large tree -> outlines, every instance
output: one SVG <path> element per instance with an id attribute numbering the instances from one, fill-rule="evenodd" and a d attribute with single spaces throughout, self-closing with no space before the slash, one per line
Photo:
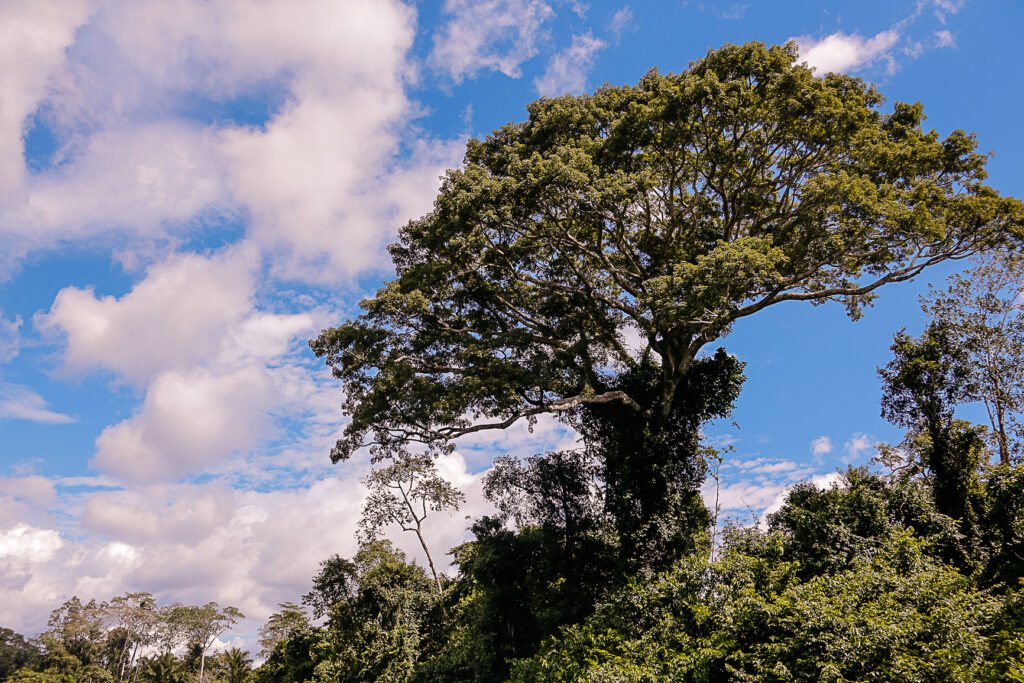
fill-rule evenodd
<path id="1" fill-rule="evenodd" d="M 697 442 L 701 422 L 728 414 L 742 381 L 742 365 L 726 354 L 698 355 L 739 321 L 783 301 L 840 302 L 855 319 L 883 285 L 911 279 L 933 264 L 978 253 L 1024 227 L 1024 206 L 984 185 L 986 160 L 972 135 L 956 130 L 944 138 L 923 128 L 923 108 L 900 102 L 884 113 L 882 95 L 860 79 L 840 74 L 819 75 L 799 61 L 794 44 L 772 48 L 753 43 L 714 50 L 681 74 L 648 73 L 637 86 L 605 87 L 591 95 L 540 100 L 529 106 L 529 117 L 468 144 L 463 168 L 447 173 L 431 213 L 406 225 L 391 250 L 398 276 L 362 304 L 365 313 L 310 342 L 343 382 L 349 423 L 331 455 L 337 461 L 366 445 L 388 449 L 412 441 L 446 449 L 460 436 L 554 413 L 573 422 L 605 462 L 608 498 L 627 557 L 660 556 L 688 529 L 708 523 L 695 489 L 705 474 Z"/>
<path id="2" fill-rule="evenodd" d="M 448 172 L 431 213 L 406 225 L 391 250 L 398 276 L 363 304 L 364 315 L 323 333 L 311 344 L 344 382 L 349 423 L 332 456 L 341 460 L 363 445 L 398 440 L 440 443 L 476 430 L 501 428 L 542 413 L 563 413 L 581 405 L 619 404 L 643 424 L 668 421 L 701 349 L 726 334 L 735 322 L 784 301 L 841 301 L 855 318 L 882 285 L 911 279 L 932 264 L 975 254 L 1024 224 L 1022 205 L 985 185 L 985 160 L 972 135 L 956 130 L 944 138 L 922 128 L 923 110 L 919 104 L 897 103 L 885 114 L 880 93 L 857 78 L 839 74 L 818 75 L 800 62 L 793 44 L 770 48 L 754 43 L 715 50 L 678 75 L 647 74 L 637 86 L 604 87 L 592 95 L 539 100 L 529 106 L 529 118 L 469 143 L 463 169 Z M 652 367 L 656 391 L 623 388 L 622 377 Z"/>

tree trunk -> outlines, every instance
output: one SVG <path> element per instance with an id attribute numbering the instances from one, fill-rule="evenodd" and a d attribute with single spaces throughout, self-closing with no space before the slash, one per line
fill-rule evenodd
<path id="1" fill-rule="evenodd" d="M 426 556 L 428 564 L 436 586 L 439 597 L 442 593 L 442 588 L 429 550 L 422 535 L 419 522 L 414 530 L 417 537 Z"/>
<path id="2" fill-rule="evenodd" d="M 998 433 L 999 452 L 1001 464 L 1008 465 L 1010 462 L 1009 450 L 1005 427 L 1005 410 L 1001 401 L 998 397 L 996 400 L 996 412 L 998 423 L 997 427 Z"/>

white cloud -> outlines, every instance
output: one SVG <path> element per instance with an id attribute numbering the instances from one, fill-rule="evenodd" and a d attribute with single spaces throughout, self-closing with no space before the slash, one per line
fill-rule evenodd
<path id="1" fill-rule="evenodd" d="M 941 48 L 955 47 L 956 43 L 954 36 L 949 30 L 939 30 L 934 33 L 934 38 L 936 47 Z"/>
<path id="2" fill-rule="evenodd" d="M 865 453 L 873 451 L 878 442 L 870 435 L 858 432 L 853 434 L 850 439 L 845 442 L 844 447 L 844 451 L 850 462 L 853 462 L 862 459 Z"/>
<path id="3" fill-rule="evenodd" d="M 713 509 L 717 497 L 718 505 L 722 513 L 741 513 L 755 518 L 763 510 L 769 505 L 787 488 L 786 484 L 772 482 L 766 483 L 744 482 L 734 482 L 716 487 L 715 482 L 711 481 L 702 488 L 702 494 L 706 504 Z"/>
<path id="4" fill-rule="evenodd" d="M 826 434 L 813 439 L 810 445 L 812 454 L 817 458 L 819 458 L 832 452 L 833 446 L 831 439 Z"/>
<path id="5" fill-rule="evenodd" d="M 66 337 L 64 364 L 67 370 L 77 372 L 100 368 L 116 373 L 120 378 L 137 384 L 149 381 L 160 372 L 191 367 L 215 354 L 225 335 L 251 313 L 258 260 L 247 250 L 230 250 L 209 258 L 197 255 L 174 255 L 150 268 L 144 280 L 123 297 L 97 296 L 92 290 L 70 287 L 59 291 L 48 314 L 36 317 L 36 327 L 46 333 L 62 332 Z"/>
<path id="6" fill-rule="evenodd" d="M 403 222 L 428 210 L 442 170 L 458 164 L 463 144 L 429 139 L 417 141 L 410 123 L 420 112 L 404 91 L 415 74 L 408 55 L 415 33 L 415 11 L 400 0 L 318 0 L 266 2 L 257 13 L 241 3 L 167 2 L 105 4 L 86 21 L 70 11 L 64 22 L 77 29 L 38 55 L 28 49 L 15 53 L 25 77 L 0 79 L 0 95 L 13 122 L 0 122 L 20 137 L 25 118 L 39 109 L 61 144 L 61 166 L 26 176 L 20 144 L 0 146 L 0 168 L 20 178 L 0 200 L 0 231 L 10 238 L 4 267 L 10 268 L 24 251 L 49 248 L 58 240 L 94 240 L 119 235 L 118 243 L 160 240 L 207 228 L 204 219 L 225 214 L 247 218 L 247 237 L 269 257 L 275 273 L 291 279 L 331 283 L 386 264 L 383 247 Z M 262 127 L 224 121 L 205 123 L 183 114 L 195 100 L 222 103 L 240 95 L 272 98 L 280 104 Z"/>
<path id="7" fill-rule="evenodd" d="M 39 475 L 29 475 L 14 477 L 0 477 L 0 494 L 38 505 L 46 505 L 56 500 L 56 490 L 52 481 Z"/>
<path id="8" fill-rule="evenodd" d="M 615 37 L 616 43 L 620 40 L 623 33 L 634 26 L 634 15 L 633 11 L 629 5 L 625 5 L 614 12 L 609 22 L 609 30 Z"/>
<path id="9" fill-rule="evenodd" d="M 30 635 L 45 626 L 46 614 L 70 596 L 104 599 L 131 589 L 153 591 L 161 601 L 204 603 L 210 599 L 239 607 L 249 618 L 235 630 L 236 635 L 250 633 L 284 600 L 296 601 L 307 590 L 320 562 L 335 553 L 350 557 L 356 550 L 355 531 L 365 494 L 360 482 L 366 464 L 348 463 L 309 485 L 272 491 L 232 490 L 222 480 L 201 484 L 144 485 L 125 490 L 87 492 L 68 502 L 70 508 L 82 507 L 81 525 L 65 534 L 39 526 L 18 525 L 0 533 L 0 586 L 0 622 Z M 447 570 L 449 548 L 466 540 L 467 516 L 475 518 L 492 510 L 482 496 L 480 475 L 469 474 L 461 457 L 453 455 L 438 460 L 439 471 L 466 491 L 467 503 L 458 513 L 429 515 L 423 531 L 439 568 Z M 421 548 L 413 535 L 391 530 L 391 538 L 414 560 L 425 566 Z"/>
<path id="10" fill-rule="evenodd" d="M 0 110 L 0 199 L 20 189 L 26 175 L 23 159 L 23 123 L 47 94 L 51 79 L 63 60 L 65 50 L 72 43 L 76 29 L 88 18 L 88 3 L 77 0 L 59 3 L 20 2 L 0 4 L 0 101 L 4 102 Z"/>
<path id="11" fill-rule="evenodd" d="M 933 6 L 936 18 L 940 21 L 944 23 L 948 15 L 956 15 L 963 7 L 966 0 L 930 0 L 930 4 Z M 918 5 L 918 12 L 924 9 L 927 4 L 929 4 L 929 0 L 919 0 Z"/>
<path id="12" fill-rule="evenodd" d="M 51 530 L 36 529 L 26 524 L 18 524 L 3 531 L 0 535 L 0 560 L 13 560 L 28 563 L 42 562 L 51 559 L 63 544 L 58 533 Z"/>
<path id="13" fill-rule="evenodd" d="M 586 90 L 588 73 L 592 68 L 599 52 L 607 46 L 605 42 L 588 34 L 574 35 L 570 46 L 552 56 L 543 74 L 534 81 L 535 88 L 540 95 L 550 97 L 566 94 L 579 94 Z"/>
<path id="14" fill-rule="evenodd" d="M 97 449 L 93 464 L 101 470 L 132 481 L 165 480 L 198 470 L 239 450 L 253 448 L 266 437 L 271 424 L 270 411 L 277 403 L 277 394 L 271 374 L 264 368 L 253 366 L 228 372 L 203 369 L 163 373 L 149 385 L 142 407 L 133 417 L 105 429 L 96 440 Z"/>
<path id="15" fill-rule="evenodd" d="M 123 542 L 144 546 L 153 541 L 193 545 L 200 542 L 221 527 L 231 522 L 234 511 L 234 493 L 231 489 L 214 485 L 181 485 L 173 487 L 140 487 L 130 490 L 121 490 L 97 493 L 87 498 L 81 520 L 82 527 L 91 532 Z"/>
<path id="16" fill-rule="evenodd" d="M 817 70 L 820 75 L 829 72 L 843 72 L 866 66 L 881 61 L 888 61 L 892 69 L 890 52 L 900 40 L 899 29 L 893 28 L 881 32 L 870 38 L 866 38 L 858 34 L 848 34 L 841 32 L 836 32 L 819 39 L 808 36 L 794 38 L 799 47 L 801 60 Z"/>
<path id="17" fill-rule="evenodd" d="M 99 131 L 82 143 L 81 150 L 66 168 L 32 177 L 26 184 L 26 191 L 19 201 L 10 201 L 0 216 L 0 227 L 13 237 L 36 246 L 49 244 L 58 239 L 81 239 L 111 231 L 129 231 L 143 237 L 160 237 L 205 211 L 221 210 L 227 206 L 223 161 L 217 153 L 215 137 L 209 132 L 183 122 L 163 122 L 150 124 L 126 125 Z"/>
<path id="18" fill-rule="evenodd" d="M 256 308 L 256 286 L 260 263 L 249 248 L 230 248 L 210 256 L 174 255 L 150 268 L 141 282 L 121 298 L 97 297 L 93 291 L 70 288 L 60 291 L 50 311 L 35 320 L 41 330 L 65 335 L 64 367 L 76 373 L 100 367 L 113 372 L 116 378 L 145 388 L 144 400 L 134 415 L 103 430 L 97 440 L 93 464 L 105 472 L 128 481 L 164 481 L 216 465 L 233 454 L 256 448 L 273 434 L 278 417 L 309 411 L 310 396 L 317 391 L 316 378 L 292 355 L 307 353 L 303 340 L 317 328 L 315 314 L 277 314 Z"/>
<path id="19" fill-rule="evenodd" d="M 573 13 L 581 20 L 585 20 L 590 9 L 590 7 L 588 3 L 577 0 L 570 0 L 569 4 Z"/>
<path id="20" fill-rule="evenodd" d="M 23 322 L 20 316 L 16 316 L 12 319 L 8 320 L 4 315 L 2 310 L 0 310 L 0 364 L 9 362 L 15 358 L 20 351 L 20 328 Z"/>
<path id="21" fill-rule="evenodd" d="M 443 7 L 449 22 L 435 35 L 429 62 L 433 68 L 446 73 L 457 82 L 476 76 L 481 70 L 498 71 L 512 78 L 521 77 L 520 65 L 538 54 L 538 44 L 545 37 L 544 29 L 547 22 L 554 17 L 554 10 L 543 0 L 446 0 Z"/>
<path id="22" fill-rule="evenodd" d="M 51 424 L 67 424 L 75 421 L 74 417 L 50 410 L 45 399 L 29 387 L 10 383 L 0 382 L 0 420 L 8 419 L 21 420 Z"/>

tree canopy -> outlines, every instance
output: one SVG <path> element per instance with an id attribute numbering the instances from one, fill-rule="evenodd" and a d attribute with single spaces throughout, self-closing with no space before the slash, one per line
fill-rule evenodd
<path id="1" fill-rule="evenodd" d="M 443 446 L 463 434 L 586 406 L 617 404 L 654 430 L 670 419 L 701 349 L 727 333 L 735 322 L 783 301 L 841 302 L 855 319 L 882 285 L 911 279 L 933 264 L 974 254 L 1024 226 L 1022 205 L 985 185 L 985 161 L 972 135 L 957 130 L 945 137 L 924 129 L 921 105 L 897 102 L 885 113 L 881 94 L 858 78 L 837 74 L 817 75 L 798 59 L 795 47 L 752 44 L 717 49 L 679 74 L 648 73 L 636 86 L 605 87 L 590 95 L 542 99 L 529 106 L 529 117 L 468 144 L 463 169 L 447 172 L 431 213 L 406 225 L 391 250 L 398 276 L 364 303 L 361 317 L 324 332 L 310 343 L 343 381 L 350 423 L 331 456 L 342 460 L 364 445 L 417 441 Z"/>

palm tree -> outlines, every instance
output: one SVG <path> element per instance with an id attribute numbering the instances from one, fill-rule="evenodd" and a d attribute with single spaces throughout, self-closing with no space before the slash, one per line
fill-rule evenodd
<path id="1" fill-rule="evenodd" d="M 247 652 L 235 647 L 232 647 L 224 652 L 223 658 L 223 662 L 225 677 L 225 683 L 245 683 L 249 678 L 251 671 L 251 661 Z"/>
<path id="2" fill-rule="evenodd" d="M 178 660 L 170 653 L 165 653 L 160 656 L 145 660 L 141 667 L 140 682 L 145 683 L 187 683 L 187 677 Z"/>

